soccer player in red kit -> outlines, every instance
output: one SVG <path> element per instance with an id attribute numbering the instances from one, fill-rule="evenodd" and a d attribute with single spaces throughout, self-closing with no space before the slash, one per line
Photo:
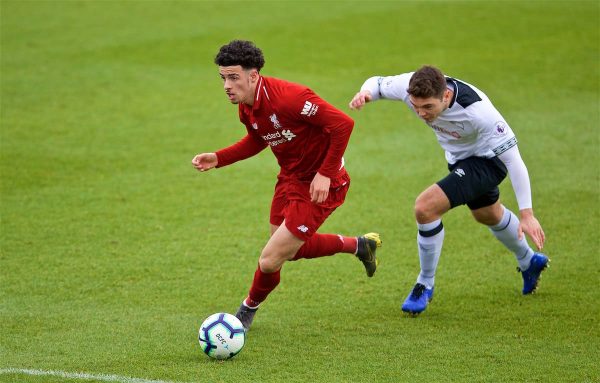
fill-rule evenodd
<path id="1" fill-rule="evenodd" d="M 378 233 L 370 233 L 357 237 L 315 233 L 327 217 L 343 203 L 350 184 L 350 178 L 345 169 L 343 155 L 349 140 L 354 123 L 350 117 L 326 102 L 305 86 L 270 77 L 261 76 L 260 71 L 264 64 L 263 52 L 250 41 L 235 40 L 221 47 L 215 59 L 227 96 L 232 104 L 238 104 L 240 121 L 245 125 L 247 133 L 240 141 L 215 153 L 196 154 L 191 163 L 200 172 L 228 165 L 255 155 L 269 146 L 277 159 L 280 168 L 270 211 L 271 236 L 260 254 L 258 265 L 249 293 L 242 303 L 236 314 L 247 331 L 259 306 L 279 283 L 281 268 L 285 262 L 306 258 L 315 258 L 341 253 L 355 254 L 362 262 L 369 278 L 375 273 L 377 265 L 376 250 L 382 244 Z"/>

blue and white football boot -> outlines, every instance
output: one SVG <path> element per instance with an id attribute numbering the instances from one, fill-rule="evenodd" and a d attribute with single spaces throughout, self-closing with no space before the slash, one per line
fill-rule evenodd
<path id="1" fill-rule="evenodd" d="M 522 274 L 524 285 L 523 284 L 522 294 L 525 295 L 530 294 L 535 292 L 542 273 L 548 266 L 549 261 L 548 257 L 541 253 L 534 253 L 531 259 L 529 267 L 525 271 L 518 269 Z"/>
<path id="2" fill-rule="evenodd" d="M 417 283 L 402 305 L 402 311 L 403 311 L 416 316 L 422 312 L 427 308 L 428 304 L 433 298 L 434 291 L 434 287 L 427 289 L 426 286 L 420 283 Z"/>

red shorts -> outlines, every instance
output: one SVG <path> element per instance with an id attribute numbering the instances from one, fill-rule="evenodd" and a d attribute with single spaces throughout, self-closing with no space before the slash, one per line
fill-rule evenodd
<path id="1" fill-rule="evenodd" d="M 327 198 L 323 203 L 319 204 L 311 202 L 310 191 L 310 182 L 304 182 L 287 178 L 279 178 L 276 185 L 270 212 L 270 223 L 277 226 L 281 225 L 285 218 L 286 227 L 292 234 L 303 241 L 307 241 L 318 229 L 323 224 L 326 219 L 338 206 L 342 205 L 350 185 L 350 178 L 348 174 L 344 169 L 342 174 L 331 181 L 329 193 Z"/>

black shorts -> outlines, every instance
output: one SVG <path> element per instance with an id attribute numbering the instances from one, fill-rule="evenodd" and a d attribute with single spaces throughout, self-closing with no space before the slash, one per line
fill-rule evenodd
<path id="1" fill-rule="evenodd" d="M 465 204 L 472 210 L 478 209 L 484 207 L 494 204 L 499 198 L 499 191 L 498 186 L 507 175 L 507 169 L 503 162 L 496 157 L 490 158 L 474 157 L 470 157 L 448 166 L 450 173 L 444 178 L 437 182 L 448 198 L 452 208 Z"/>

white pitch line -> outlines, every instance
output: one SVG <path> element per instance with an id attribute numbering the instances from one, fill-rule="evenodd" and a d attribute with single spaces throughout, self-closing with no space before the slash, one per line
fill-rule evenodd
<path id="1" fill-rule="evenodd" d="M 159 380 L 152 380 L 115 375 L 79 373 L 74 373 L 61 371 L 29 369 L 13 368 L 4 368 L 0 370 L 0 375 L 5 374 L 20 374 L 38 376 L 54 376 L 70 379 L 93 380 L 110 382 L 131 383 L 184 383 L 180 382 Z"/>

